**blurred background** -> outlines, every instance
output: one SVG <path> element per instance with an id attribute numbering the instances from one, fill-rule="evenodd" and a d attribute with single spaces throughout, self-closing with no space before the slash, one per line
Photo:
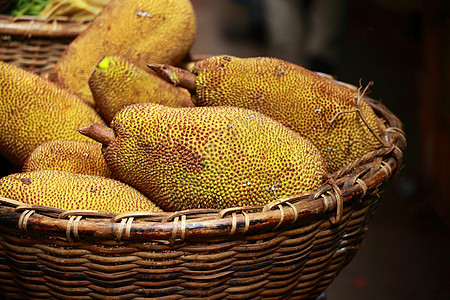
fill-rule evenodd
<path id="1" fill-rule="evenodd" d="M 340 80 L 358 86 L 360 81 L 364 85 L 373 80 L 370 97 L 382 100 L 404 123 L 408 144 L 404 159 L 405 165 L 399 177 L 391 183 L 371 224 L 365 242 L 353 260 L 338 276 L 328 288 L 327 299 L 450 299 L 450 189 L 449 173 L 450 71 L 450 1 L 444 0 L 273 0 L 192 0 L 198 21 L 198 34 L 192 52 L 195 56 L 225 54 L 242 57 L 263 56 L 274 56 L 302 65 L 313 70 L 332 74 Z"/>

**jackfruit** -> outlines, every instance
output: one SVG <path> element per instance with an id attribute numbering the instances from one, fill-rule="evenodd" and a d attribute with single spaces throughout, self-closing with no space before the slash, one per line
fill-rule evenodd
<path id="1" fill-rule="evenodd" d="M 57 140 L 44 143 L 37 147 L 25 161 L 22 171 L 27 172 L 39 170 L 59 170 L 89 175 L 94 175 L 106 177 L 113 177 L 102 155 L 102 144 L 98 143 L 63 140 Z"/>
<path id="2" fill-rule="evenodd" d="M 0 179 L 0 196 L 26 203 L 34 205 L 40 205 L 58 208 L 68 210 L 93 210 L 119 213 L 135 211 L 161 212 L 161 209 L 151 201 L 135 189 L 124 183 L 110 178 L 106 178 L 99 176 L 79 174 L 64 171 L 54 170 L 42 170 L 24 173 L 18 173 L 9 175 Z"/>
<path id="3" fill-rule="evenodd" d="M 25 70 L 19 67 L 0 61 L 0 96 L 2 100 L 0 104 L 0 154 L 6 157 L 17 166 L 21 167 L 27 158 L 35 148 L 46 141 L 57 140 L 72 140 L 92 142 L 93 141 L 78 133 L 76 128 L 97 122 L 104 124 L 102 119 L 93 108 L 88 105 L 82 100 L 69 92 L 60 88 L 54 84 L 34 73 Z"/>
<path id="4" fill-rule="evenodd" d="M 116 113 L 125 106 L 130 104 L 152 102 L 172 107 L 181 107 L 194 106 L 189 93 L 186 89 L 176 87 L 162 79 L 154 73 L 150 73 L 140 68 L 121 57 L 115 56 L 106 56 L 102 60 L 96 67 L 89 80 L 89 85 L 99 112 L 106 121 L 110 123 Z"/>
<path id="5" fill-rule="evenodd" d="M 306 137 L 318 147 L 327 162 L 328 171 L 332 173 L 372 150 L 376 149 L 382 145 L 379 137 L 380 131 L 377 117 L 369 105 L 358 92 L 344 85 L 340 84 L 302 67 L 279 59 L 267 57 L 247 58 L 241 58 L 224 55 L 219 55 L 195 62 L 192 74 L 169 66 L 148 65 L 153 69 L 172 82 L 185 87 L 191 91 L 194 104 L 198 106 L 221 106 L 225 105 L 241 107 L 255 110 L 273 118 Z"/>
<path id="6" fill-rule="evenodd" d="M 85 31 L 84 31 L 72 41 L 55 66 L 49 73 L 49 79 L 81 97 L 91 105 L 95 105 L 88 83 L 89 78 L 94 68 L 103 57 L 109 55 L 116 55 L 124 57 L 141 68 L 145 68 L 145 63 L 160 63 L 177 64 L 187 55 L 194 41 L 196 32 L 196 20 L 192 5 L 189 0 L 111 0 L 91 22 Z"/>
<path id="7" fill-rule="evenodd" d="M 198 208 L 212 208 L 219 209 L 228 207 L 264 204 L 279 198 L 299 193 L 316 188 L 322 183 L 325 172 L 325 163 L 317 148 L 304 138 L 271 118 L 254 111 L 235 107 L 200 107 L 172 108 L 152 103 L 128 105 L 117 114 L 111 124 L 116 136 L 107 131 L 104 136 L 100 130 L 105 127 L 95 125 L 79 128 L 80 132 L 104 143 L 104 158 L 115 177 L 138 189 L 165 210 L 180 210 Z"/>

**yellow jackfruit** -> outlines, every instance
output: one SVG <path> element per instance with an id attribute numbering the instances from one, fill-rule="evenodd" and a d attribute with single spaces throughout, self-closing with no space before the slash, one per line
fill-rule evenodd
<path id="1" fill-rule="evenodd" d="M 255 110 L 273 118 L 306 137 L 318 147 L 327 162 L 328 171 L 332 173 L 368 152 L 382 146 L 379 136 L 380 131 L 377 117 L 367 102 L 355 90 L 324 77 L 302 67 L 279 59 L 266 57 L 248 58 L 241 58 L 224 55 L 212 57 L 196 62 L 190 75 L 196 78 L 190 78 L 184 73 L 171 81 L 186 87 L 192 92 L 194 103 L 199 106 L 221 106 L 225 105 L 241 107 Z"/>
<path id="2" fill-rule="evenodd" d="M 125 106 L 130 104 L 151 102 L 161 104 L 172 107 L 183 107 L 194 106 L 189 92 L 182 88 L 176 87 L 157 76 L 142 69 L 131 63 L 123 58 L 116 56 L 106 56 L 96 67 L 89 80 L 89 85 L 99 112 L 108 123 L 111 121 L 116 113 Z"/>
<path id="3" fill-rule="evenodd" d="M 116 213 L 120 213 L 132 211 L 138 211 L 161 212 L 161 209 L 151 201 L 135 189 L 124 183 L 110 178 L 106 178 L 99 176 L 79 174 L 64 171 L 52 170 L 41 170 L 32 172 L 12 174 L 0 179 L 0 196 L 26 203 L 28 204 L 48 206 L 68 210 L 95 210 Z"/>
<path id="4" fill-rule="evenodd" d="M 189 0 L 111 0 L 91 22 L 86 30 L 79 35 L 68 47 L 55 66 L 49 73 L 48 78 L 81 97 L 91 105 L 95 105 L 88 83 L 89 78 L 94 68 L 104 56 L 111 55 L 122 56 L 143 69 L 146 63 L 162 63 L 177 64 L 187 55 L 195 38 L 196 30 L 196 20 L 192 5 Z"/>
<path id="5" fill-rule="evenodd" d="M 98 143 L 63 140 L 45 142 L 37 147 L 26 160 L 23 167 L 23 172 L 27 172 L 39 170 L 59 170 L 89 175 L 94 175 L 106 177 L 113 177 L 102 155 L 102 144 Z"/>
<path id="6" fill-rule="evenodd" d="M 93 108 L 88 105 L 82 100 L 69 92 L 60 88 L 47 80 L 33 73 L 16 66 L 0 61 L 0 98 L 0 154 L 6 157 L 17 166 L 21 167 L 26 159 L 36 147 L 47 141 L 56 140 L 62 140 L 93 141 L 76 132 L 78 128 L 96 122 L 105 123 Z"/>
<path id="7" fill-rule="evenodd" d="M 297 133 L 287 128 L 273 119 L 254 111 L 233 107 L 201 107 L 173 108 L 150 103 L 127 106 L 116 115 L 111 124 L 115 133 L 104 150 L 104 157 L 114 176 L 136 188 L 153 200 L 165 210 L 180 210 L 198 208 L 219 208 L 264 204 L 282 197 L 299 193 L 316 188 L 322 183 L 325 172 L 325 162 L 316 147 Z M 88 131 L 96 126 L 78 129 L 83 133 L 97 140 L 106 140 L 97 128 L 92 136 Z"/>

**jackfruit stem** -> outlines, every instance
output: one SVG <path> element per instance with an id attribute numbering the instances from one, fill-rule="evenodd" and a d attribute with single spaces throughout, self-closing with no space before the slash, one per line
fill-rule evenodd
<path id="1" fill-rule="evenodd" d="M 112 142 L 114 141 L 116 137 L 115 133 L 113 129 L 108 127 L 101 124 L 96 123 L 94 124 L 78 128 L 78 132 L 88 137 L 89 137 L 105 146 L 107 146 Z"/>
<path id="2" fill-rule="evenodd" d="M 195 87 L 196 75 L 186 70 L 169 65 L 165 64 L 147 64 L 148 67 L 157 73 L 158 76 L 172 84 L 185 88 L 190 92 L 193 93 L 195 92 Z"/>

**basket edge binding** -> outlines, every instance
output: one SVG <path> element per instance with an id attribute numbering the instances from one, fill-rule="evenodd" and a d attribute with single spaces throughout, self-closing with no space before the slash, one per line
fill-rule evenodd
<path id="1" fill-rule="evenodd" d="M 7 36 L 15 36 L 29 39 L 33 37 L 43 37 L 55 39 L 66 38 L 74 38 L 87 28 L 89 21 L 71 21 L 59 19 L 47 19 L 29 16 L 19 17 L 14 17 L 0 14 L 0 35 Z"/>

